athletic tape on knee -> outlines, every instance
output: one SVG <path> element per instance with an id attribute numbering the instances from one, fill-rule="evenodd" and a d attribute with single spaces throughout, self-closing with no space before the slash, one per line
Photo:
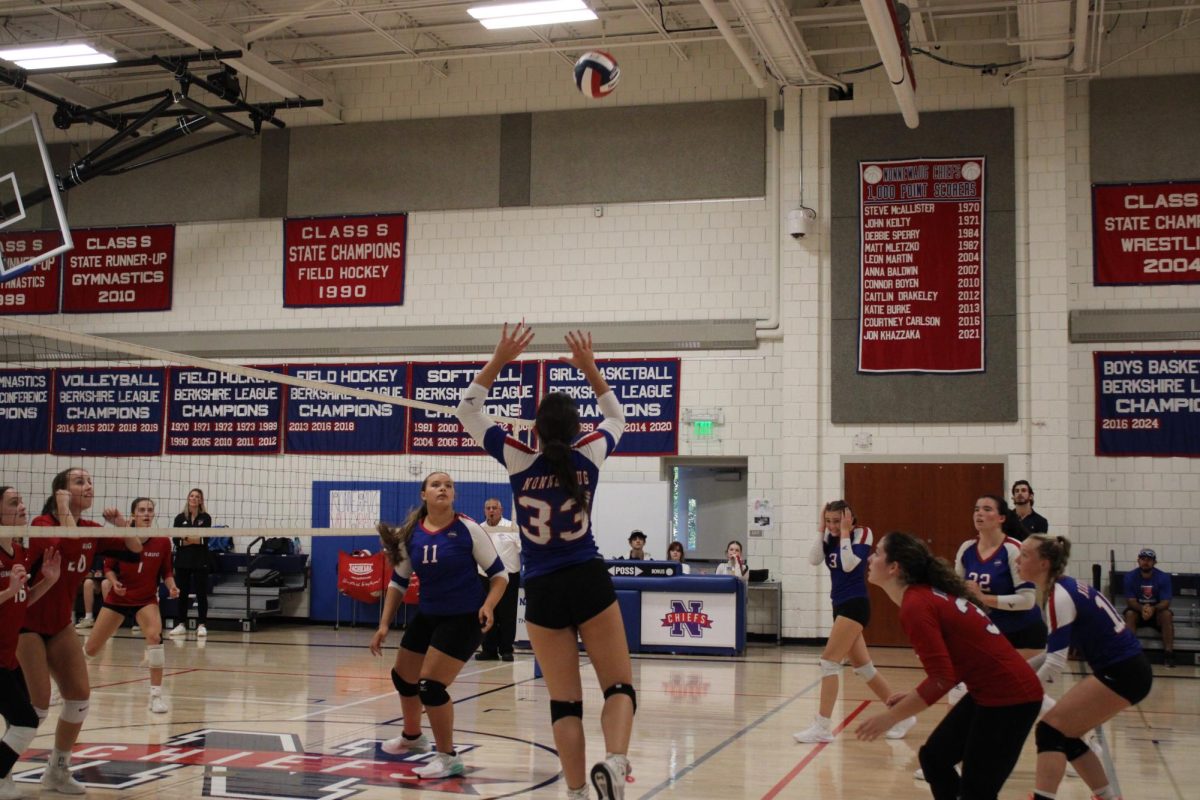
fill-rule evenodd
<path id="1" fill-rule="evenodd" d="M 32 727 L 14 726 L 10 726 L 1 741 L 15 753 L 19 755 L 29 748 L 36 735 L 36 728 Z"/>
<path id="2" fill-rule="evenodd" d="M 550 706 L 552 725 L 560 719 L 567 717 L 575 717 L 582 718 L 583 712 L 583 701 L 564 701 L 551 699 Z"/>
<path id="3" fill-rule="evenodd" d="M 603 695 L 605 700 L 617 694 L 623 694 L 628 696 L 632 702 L 634 712 L 636 713 L 637 707 L 637 699 L 636 692 L 633 686 L 629 684 L 617 683 L 605 689 Z"/>
<path id="4" fill-rule="evenodd" d="M 426 707 L 438 707 L 444 705 L 450 701 L 450 697 L 446 689 L 445 685 L 439 682 L 427 679 L 421 679 L 418 684 L 419 688 L 419 695 L 422 702 Z"/>
<path id="5" fill-rule="evenodd" d="M 150 668 L 163 668 L 165 665 L 165 653 L 164 648 L 161 644 L 154 646 L 150 646 L 146 648 L 146 653 L 147 663 Z"/>
<path id="6" fill-rule="evenodd" d="M 392 682 L 398 693 L 402 697 L 413 697 L 419 695 L 419 685 L 406 681 L 393 669 L 391 673 Z"/>
<path id="7" fill-rule="evenodd" d="M 842 672 L 842 664 L 822 658 L 819 661 L 819 666 L 823 677 L 837 676 Z"/>
<path id="8" fill-rule="evenodd" d="M 853 669 L 853 672 L 866 682 L 870 682 L 877 674 L 877 670 L 872 661 L 869 661 L 864 664 Z"/>
<path id="9" fill-rule="evenodd" d="M 83 723 L 88 715 L 89 704 L 89 700 L 75 700 L 63 699 L 63 709 L 60 715 L 60 720 L 71 723 Z"/>

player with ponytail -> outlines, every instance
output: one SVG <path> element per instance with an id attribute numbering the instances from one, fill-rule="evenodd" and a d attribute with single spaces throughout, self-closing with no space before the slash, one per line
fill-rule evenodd
<path id="1" fill-rule="evenodd" d="M 489 421 L 483 410 L 487 392 L 506 364 L 520 356 L 533 339 L 533 332 L 521 321 L 510 331 L 506 323 L 494 354 L 464 394 L 456 413 L 468 432 L 507 469 L 514 495 L 515 515 L 522 533 L 527 630 L 549 690 L 552 729 L 570 798 L 588 798 L 581 679 L 576 638 L 581 636 L 605 697 L 600 717 L 608 756 L 591 768 L 591 781 L 602 800 L 621 800 L 629 771 L 628 752 L 636 701 L 624 627 L 612 582 L 592 536 L 590 516 L 591 504 L 604 460 L 614 451 L 625 427 L 622 407 L 595 363 L 590 332 L 573 331 L 564 337 L 572 355 L 565 360 L 582 372 L 594 392 L 604 420 L 595 431 L 580 436 L 579 414 L 574 399 L 562 393 L 550 393 L 539 403 L 535 423 L 540 449 L 532 449 Z"/>

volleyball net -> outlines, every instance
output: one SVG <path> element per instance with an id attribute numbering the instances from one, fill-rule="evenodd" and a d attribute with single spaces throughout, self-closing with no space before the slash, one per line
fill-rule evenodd
<path id="1" fill-rule="evenodd" d="M 266 359 L 250 364 L 204 358 L 0 317 L 0 485 L 15 487 L 25 499 L 30 519 L 41 513 L 55 475 L 73 467 L 89 471 L 95 498 L 81 517 L 102 523 L 103 508 L 114 507 L 129 519 L 132 500 L 143 497 L 156 501 L 155 528 L 169 530 L 192 488 L 201 488 L 215 528 L 188 534 L 232 537 L 239 548 L 260 536 L 308 539 L 313 536 L 372 535 L 376 520 L 397 522 L 419 503 L 419 483 L 432 471 L 448 472 L 456 483 L 456 509 L 480 519 L 486 498 L 498 495 L 510 511 L 507 474 L 461 427 L 452 410 L 481 363 L 454 363 L 354 358 L 314 360 Z M 537 369 L 518 363 L 506 369 L 490 394 L 486 411 L 521 437 L 527 437 L 537 395 Z M 44 528 L 29 528 L 12 535 L 52 535 Z"/>

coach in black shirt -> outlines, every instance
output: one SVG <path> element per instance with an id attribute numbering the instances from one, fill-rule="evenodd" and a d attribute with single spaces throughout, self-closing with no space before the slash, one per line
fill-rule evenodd
<path id="1" fill-rule="evenodd" d="M 1013 510 L 1011 515 L 1015 518 L 1010 521 L 1018 524 L 1006 526 L 1013 530 L 1010 534 L 1023 541 L 1028 535 L 1038 533 L 1048 533 L 1049 528 L 1048 521 L 1034 510 L 1034 492 L 1029 482 L 1025 480 L 1017 480 L 1012 486 Z"/>

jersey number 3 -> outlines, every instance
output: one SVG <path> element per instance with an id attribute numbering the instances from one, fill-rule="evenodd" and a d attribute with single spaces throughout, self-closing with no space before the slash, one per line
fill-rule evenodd
<path id="1" fill-rule="evenodd" d="M 522 532 L 531 542 L 542 545 L 548 544 L 554 534 L 550 521 L 553 508 L 550 503 L 537 498 L 522 495 L 516 503 L 530 511 L 529 526 L 522 526 Z M 574 499 L 569 498 L 556 509 L 560 513 L 569 513 L 575 510 L 572 520 L 575 526 L 572 530 L 560 533 L 558 537 L 565 541 L 573 541 L 585 535 L 590 524 L 587 510 L 579 509 Z"/>

